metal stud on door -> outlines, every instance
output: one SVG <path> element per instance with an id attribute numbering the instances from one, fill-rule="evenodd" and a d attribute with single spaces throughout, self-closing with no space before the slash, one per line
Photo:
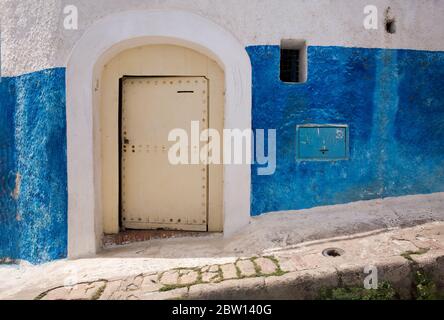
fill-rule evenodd
<path id="1" fill-rule="evenodd" d="M 175 142 L 168 142 L 168 135 L 171 130 L 177 128 L 185 129 L 190 137 L 190 126 L 192 121 L 198 121 L 200 130 L 208 129 L 208 83 L 205 77 L 125 77 L 122 82 L 122 131 L 121 187 L 122 226 L 131 229 L 168 229 L 202 231 L 207 231 L 208 183 L 208 169 L 205 163 L 172 165 L 168 159 L 168 151 Z M 191 160 L 192 152 L 199 152 L 199 147 L 191 150 L 187 157 Z"/>

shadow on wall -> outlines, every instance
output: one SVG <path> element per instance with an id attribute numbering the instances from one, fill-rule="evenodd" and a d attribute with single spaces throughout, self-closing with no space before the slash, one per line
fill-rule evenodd
<path id="1" fill-rule="evenodd" d="M 65 70 L 60 67 L 15 77 L 2 78 L 0 84 L 0 156 L 0 173 L 1 177 L 0 196 L 0 259 L 23 259 L 35 263 L 66 257 L 67 237 L 67 193 L 66 148 L 65 89 Z"/>
<path id="2" fill-rule="evenodd" d="M 308 47 L 308 79 L 306 83 L 296 84 L 283 83 L 279 79 L 280 48 L 276 46 L 253 46 L 246 48 L 252 61 L 253 77 L 253 128 L 277 128 L 277 170 L 273 176 L 258 176 L 253 164 L 252 189 L 252 215 L 273 211 L 308 208 L 321 205 L 336 204 L 382 197 L 444 191 L 444 72 L 444 52 L 434 52 L 409 50 L 330 47 Z M 336 124 L 348 124 L 350 128 L 350 160 L 331 162 L 300 162 L 296 160 L 296 125 L 305 123 Z"/>

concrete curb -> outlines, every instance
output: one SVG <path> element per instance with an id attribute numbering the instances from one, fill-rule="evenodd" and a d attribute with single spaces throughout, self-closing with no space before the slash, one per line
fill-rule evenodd
<path id="1" fill-rule="evenodd" d="M 281 276 L 263 277 L 224 281 L 220 283 L 210 284 L 203 284 L 192 286 L 186 294 L 182 291 L 170 292 L 170 296 L 174 299 L 203 299 L 207 300 L 218 299 L 282 299 L 286 300 L 313 299 L 318 298 L 321 289 L 341 287 L 362 287 L 366 274 L 363 272 L 365 265 L 343 265 L 334 268 L 328 267 L 302 271 L 290 272 Z M 379 260 L 374 263 L 378 270 L 379 282 L 389 282 L 399 294 L 401 299 L 411 299 L 414 282 L 414 271 L 423 270 L 432 276 L 432 278 L 440 289 L 444 289 L 444 250 L 434 250 L 422 255 L 412 256 L 412 261 L 399 256 L 394 256 Z"/>

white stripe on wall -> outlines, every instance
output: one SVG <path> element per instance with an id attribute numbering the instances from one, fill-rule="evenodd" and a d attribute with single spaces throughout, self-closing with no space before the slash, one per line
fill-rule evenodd
<path id="1" fill-rule="evenodd" d="M 90 26 L 103 17 L 127 10 L 164 10 L 169 9 L 189 11 L 199 14 L 216 23 L 230 32 L 245 46 L 279 44 L 282 38 L 306 39 L 308 45 L 336 46 L 378 48 L 401 48 L 440 51 L 444 51 L 444 0 L 270 0 L 167 0 L 159 2 L 150 0 L 94 0 L 47 0 L 43 1 L 27 0 L 0 2 L 0 12 L 2 12 L 2 74 L 8 77 L 52 67 L 64 67 L 75 44 Z M 73 4 L 77 6 L 79 14 L 79 30 L 64 30 L 63 25 L 63 7 L 68 4 Z M 363 25 L 364 16 L 363 9 L 368 4 L 376 5 L 379 12 L 378 30 L 366 30 Z M 384 31 L 384 13 L 389 6 L 396 21 L 397 32 L 392 35 Z"/>

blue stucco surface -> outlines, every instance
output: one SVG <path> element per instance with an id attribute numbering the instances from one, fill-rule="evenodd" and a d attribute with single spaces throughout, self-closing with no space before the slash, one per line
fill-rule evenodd
<path id="1" fill-rule="evenodd" d="M 444 52 L 333 47 L 308 47 L 308 79 L 306 83 L 296 84 L 283 83 L 279 79 L 280 50 L 278 46 L 252 46 L 247 48 L 252 63 L 253 75 L 253 98 L 252 125 L 254 129 L 277 128 L 277 165 L 275 174 L 270 176 L 257 176 L 256 164 L 252 166 L 252 215 L 273 211 L 297 209 L 383 197 L 444 191 Z M 308 123 L 329 124 L 348 124 L 350 128 L 350 160 L 329 162 L 296 161 L 296 125 Z"/>
<path id="2" fill-rule="evenodd" d="M 333 47 L 308 47 L 308 82 L 301 84 L 286 84 L 279 81 L 279 46 L 253 46 L 247 48 L 253 66 L 253 95 L 252 124 L 254 129 L 277 129 L 277 167 L 274 175 L 258 176 L 255 164 L 252 169 L 252 216 L 272 211 L 296 209 L 390 196 L 444 191 L 444 52 Z M 55 68 L 15 77 L 3 78 L 0 84 L 0 236 L 0 258 L 22 259 L 37 263 L 67 257 L 67 193 L 65 97 L 65 68 Z M 296 161 L 296 124 L 349 124 L 350 160 L 329 162 Z M 20 182 L 20 191 L 15 193 L 17 177 Z"/>
<path id="3" fill-rule="evenodd" d="M 35 263 L 66 257 L 67 239 L 67 190 L 66 145 L 65 92 L 65 68 L 56 68 L 15 77 L 3 78 L 0 84 L 0 151 L 0 170 L 2 186 L 0 194 L 0 258 L 23 259 Z"/>

